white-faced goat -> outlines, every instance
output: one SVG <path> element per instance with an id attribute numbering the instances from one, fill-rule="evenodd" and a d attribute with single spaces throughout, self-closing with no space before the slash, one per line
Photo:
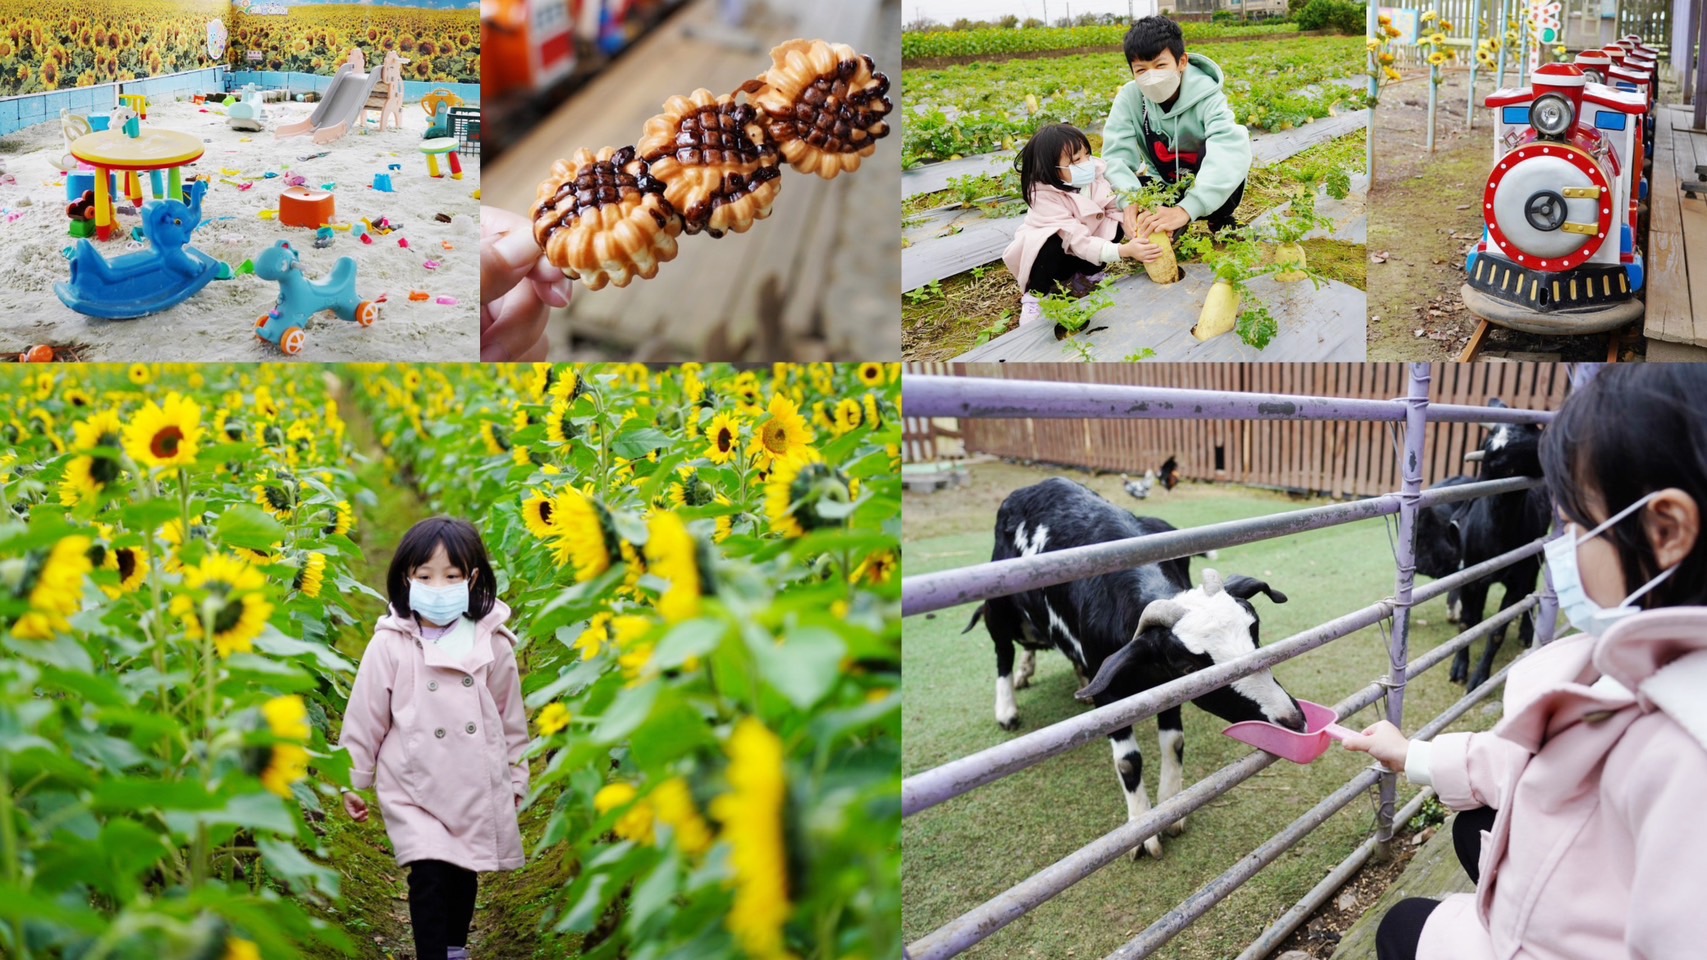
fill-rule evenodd
<path id="1" fill-rule="evenodd" d="M 1188 559 L 1173 559 L 989 600 L 974 614 L 967 631 L 983 616 L 997 652 L 996 721 L 1005 730 L 1020 726 L 1014 691 L 1030 684 L 1036 650 L 1056 647 L 1071 661 L 1081 678 L 1092 677 L 1074 696 L 1101 707 L 1213 665 L 1250 655 L 1259 644 L 1259 618 L 1249 599 L 1261 592 L 1278 604 L 1287 598 L 1261 581 L 1237 575 L 1224 581 L 1214 570 L 1204 570 L 1201 586 L 1190 584 Z M 1174 530 L 1161 519 L 1136 517 L 1074 481 L 1056 478 L 1010 493 L 998 512 L 993 561 Z M 1297 703 L 1266 668 L 1192 700 L 1200 707 L 1228 721 L 1267 720 L 1301 731 L 1306 721 Z M 1131 821 L 1151 810 L 1142 779 L 1142 757 L 1131 726 L 1109 732 L 1115 764 Z M 1182 788 L 1184 741 L 1179 707 L 1157 713 L 1162 768 L 1159 779 L 1158 803 L 1173 797 Z M 1161 855 L 1160 839 L 1152 835 L 1134 854 Z M 1014 674 L 1016 645 L 1024 650 L 1021 672 Z M 1183 817 L 1167 829 L 1176 836 L 1186 825 Z"/>

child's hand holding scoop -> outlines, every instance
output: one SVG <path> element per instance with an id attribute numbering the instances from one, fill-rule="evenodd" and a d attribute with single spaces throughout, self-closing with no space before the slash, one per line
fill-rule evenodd
<path id="1" fill-rule="evenodd" d="M 1346 737 L 1341 741 L 1347 750 L 1368 753 L 1390 771 L 1397 773 L 1404 771 L 1410 743 L 1398 728 L 1388 721 L 1383 720 L 1364 729 L 1360 735 Z"/>

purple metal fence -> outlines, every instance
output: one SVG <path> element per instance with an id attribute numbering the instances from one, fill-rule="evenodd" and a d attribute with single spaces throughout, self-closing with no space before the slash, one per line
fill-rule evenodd
<path id="1" fill-rule="evenodd" d="M 909 416 L 974 418 L 1385 421 L 1405 424 L 1398 493 L 908 577 L 903 580 L 903 614 L 909 616 L 1177 557 L 1376 517 L 1399 516 L 1395 594 L 1253 652 L 907 778 L 903 782 L 903 813 L 911 816 L 1275 664 L 1382 621 L 1391 620 L 1390 672 L 1335 705 L 1341 720 L 1387 696 L 1387 719 L 1402 727 L 1405 686 L 1409 680 L 1519 617 L 1537 611 L 1536 645 L 1551 642 L 1558 611 L 1551 584 L 1409 663 L 1410 608 L 1542 550 L 1543 539 L 1420 586 L 1415 583 L 1415 520 L 1418 508 L 1537 487 L 1542 481 L 1522 478 L 1469 483 L 1442 490 L 1422 490 L 1421 466 L 1428 424 L 1454 422 L 1546 423 L 1552 412 L 1428 403 L 1430 367 L 1412 364 L 1407 397 L 1391 401 L 913 375 L 904 382 L 904 403 Z M 907 960 L 939 960 L 959 954 L 1128 851 L 1172 822 L 1215 799 L 1275 761 L 1259 750 L 1244 757 L 906 946 Z M 1281 942 L 1378 848 L 1392 840 L 1394 824 L 1415 814 L 1429 790 L 1395 812 L 1396 775 L 1368 768 L 1113 953 L 1108 960 L 1146 958 L 1370 786 L 1379 785 L 1380 805 L 1376 832 L 1239 956 L 1239 960 L 1259 960 Z M 1502 684 L 1509 665 L 1418 731 L 1417 738 L 1429 739 Z"/>

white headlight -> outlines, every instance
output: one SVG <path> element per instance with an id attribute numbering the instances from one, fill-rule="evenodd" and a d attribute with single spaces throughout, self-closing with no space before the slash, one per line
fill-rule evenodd
<path id="1" fill-rule="evenodd" d="M 1552 138 L 1559 138 L 1564 136 L 1570 128 L 1573 118 L 1571 106 L 1568 100 L 1557 94 L 1547 94 L 1535 99 L 1531 109 L 1531 123 L 1541 135 Z"/>

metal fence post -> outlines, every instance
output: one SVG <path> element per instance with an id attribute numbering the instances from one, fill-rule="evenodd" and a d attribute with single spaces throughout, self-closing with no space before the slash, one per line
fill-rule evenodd
<path id="1" fill-rule="evenodd" d="M 1410 370 L 1405 433 L 1400 472 L 1401 479 L 1397 568 L 1394 610 L 1389 654 L 1391 687 L 1387 705 L 1387 720 L 1402 729 L 1411 607 L 1416 570 L 1415 547 L 1416 518 L 1423 482 L 1423 454 L 1426 436 L 1431 371 L 1427 363 L 1412 363 Z M 1377 856 L 1384 860 L 1390 854 L 1389 845 L 1393 837 L 1397 787 L 1396 774 L 1384 772 L 1379 781 L 1380 801 L 1377 835 Z"/>

